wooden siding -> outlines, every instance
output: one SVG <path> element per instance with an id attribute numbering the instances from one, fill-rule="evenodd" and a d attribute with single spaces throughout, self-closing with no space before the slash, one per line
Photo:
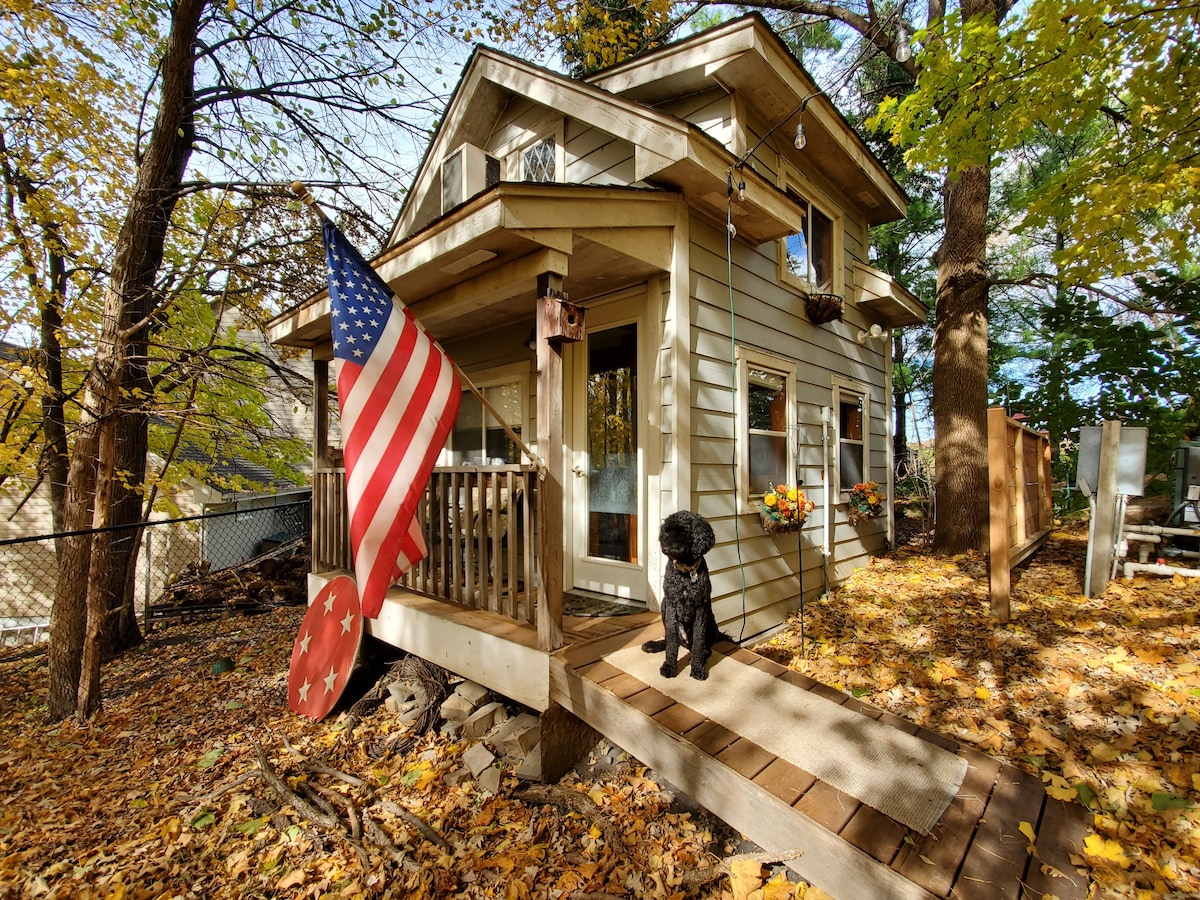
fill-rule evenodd
<path id="1" fill-rule="evenodd" d="M 797 362 L 797 422 L 800 428 L 797 463 L 804 475 L 806 492 L 818 505 L 805 524 L 799 544 L 795 534 L 766 535 L 755 515 L 736 515 L 733 505 L 737 492 L 734 374 L 725 234 L 696 216 L 690 222 L 692 315 L 691 366 L 693 415 L 691 445 L 693 507 L 712 521 L 719 540 L 708 560 L 714 575 L 714 607 L 719 622 L 751 635 L 785 620 L 788 609 L 798 606 L 801 582 L 806 596 L 816 597 L 826 586 L 821 549 L 825 537 L 826 495 L 822 481 L 825 469 L 821 408 L 831 406 L 833 378 L 850 379 L 868 386 L 870 478 L 887 484 L 888 399 L 884 394 L 884 347 L 878 342 L 859 345 L 854 337 L 870 323 L 849 304 L 844 321 L 816 327 L 804 316 L 802 295 L 777 281 L 777 241 L 754 248 L 733 242 L 733 298 L 735 343 Z M 886 545 L 886 518 L 851 529 L 841 497 L 835 492 L 828 578 L 839 582 Z M 859 244 L 848 238 L 843 261 L 848 279 Z M 801 553 L 804 573 L 796 574 Z"/>
<path id="2" fill-rule="evenodd" d="M 695 125 L 724 146 L 733 147 L 733 97 L 722 89 L 715 87 L 711 90 L 668 101 L 658 106 L 660 110 Z"/>
<path id="3" fill-rule="evenodd" d="M 565 134 L 566 154 L 566 165 L 565 182 L 573 184 L 624 186 L 635 183 L 634 149 L 632 144 L 575 120 L 567 122 Z"/>

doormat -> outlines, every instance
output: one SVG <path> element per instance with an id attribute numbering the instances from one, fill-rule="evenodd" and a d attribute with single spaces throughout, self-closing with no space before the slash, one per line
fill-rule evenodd
<path id="1" fill-rule="evenodd" d="M 646 611 L 646 605 L 631 602 L 594 596 L 567 591 L 564 595 L 564 614 L 572 616 L 595 617 L 618 616 L 629 615 Z"/>
<path id="2" fill-rule="evenodd" d="M 682 651 L 676 678 L 666 679 L 659 672 L 663 654 L 648 654 L 633 646 L 604 657 L 612 665 L 825 782 L 900 823 L 926 835 L 939 820 L 961 785 L 967 768 L 966 760 L 940 747 L 886 725 L 715 651 L 710 658 L 706 682 L 690 678 L 687 653 Z"/>

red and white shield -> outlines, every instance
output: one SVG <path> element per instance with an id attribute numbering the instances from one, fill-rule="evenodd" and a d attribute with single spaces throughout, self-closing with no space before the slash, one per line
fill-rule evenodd
<path id="1" fill-rule="evenodd" d="M 304 616 L 292 654 L 288 682 L 288 704 L 292 711 L 319 721 L 329 714 L 341 696 L 348 682 L 357 657 L 363 634 L 363 624 L 356 583 L 351 577 L 343 575 L 334 578 L 322 588 Z"/>

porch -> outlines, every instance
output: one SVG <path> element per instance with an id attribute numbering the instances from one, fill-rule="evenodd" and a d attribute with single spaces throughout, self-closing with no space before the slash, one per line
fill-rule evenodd
<path id="1" fill-rule="evenodd" d="M 877 900 L 884 897 L 911 900 L 1046 900 L 1084 900 L 1089 880 L 1074 869 L 1069 858 L 1080 853 L 1089 818 L 1083 806 L 1050 799 L 1039 779 L 966 746 L 880 710 L 730 643 L 714 648 L 726 661 L 784 682 L 788 689 L 827 701 L 831 712 L 838 707 L 946 750 L 967 761 L 966 775 L 954 798 L 928 834 L 919 834 L 747 737 L 778 721 L 783 711 L 762 703 L 746 703 L 737 723 L 719 722 L 613 665 L 622 652 L 662 634 L 656 613 L 592 617 L 563 616 L 563 649 L 552 653 L 539 648 L 536 628 L 497 612 L 433 599 L 394 587 L 379 619 L 367 621 L 371 634 L 398 646 L 418 649 L 421 656 L 542 712 L 543 776 L 556 781 L 601 733 L 767 851 L 796 853 L 789 865 L 801 877 L 839 900 Z M 727 671 L 712 671 L 705 690 L 728 690 Z M 903 784 L 904 772 L 887 773 Z"/>

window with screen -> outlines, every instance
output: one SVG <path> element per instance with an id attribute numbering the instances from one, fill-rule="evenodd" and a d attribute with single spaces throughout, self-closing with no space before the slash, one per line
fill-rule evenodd
<path id="1" fill-rule="evenodd" d="M 869 480 L 869 459 L 867 453 L 867 438 L 868 430 L 866 397 L 863 391 L 840 385 L 835 387 L 835 410 L 837 429 L 837 448 L 838 486 L 840 491 L 850 491 L 855 484 Z"/>
<path id="2" fill-rule="evenodd" d="M 766 492 L 778 483 L 794 483 L 794 459 L 792 435 L 795 427 L 795 363 L 745 348 L 738 348 L 739 493 L 743 510 L 747 510 Z"/>

